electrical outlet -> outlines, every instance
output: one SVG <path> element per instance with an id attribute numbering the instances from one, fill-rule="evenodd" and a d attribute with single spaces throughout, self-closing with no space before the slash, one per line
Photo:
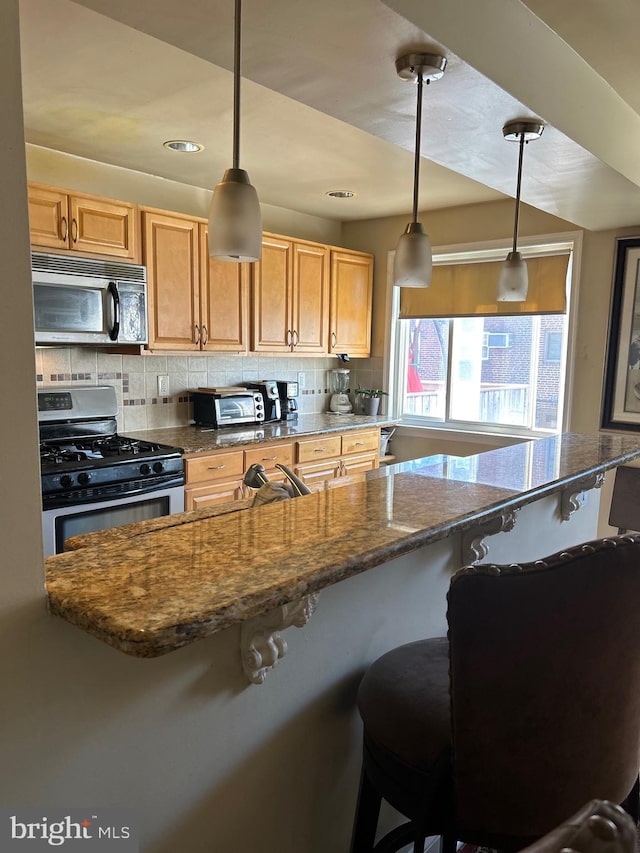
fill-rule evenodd
<path id="1" fill-rule="evenodd" d="M 301 390 L 305 388 L 305 375 L 304 371 L 298 371 L 297 376 L 298 386 L 299 384 L 299 389 Z"/>
<path id="2" fill-rule="evenodd" d="M 161 397 L 169 396 L 169 375 L 157 375 L 157 386 L 158 396 L 163 396 Z"/>

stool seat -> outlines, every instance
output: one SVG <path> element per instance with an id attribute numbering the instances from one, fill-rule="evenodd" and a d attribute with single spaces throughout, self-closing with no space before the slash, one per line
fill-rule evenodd
<path id="1" fill-rule="evenodd" d="M 449 644 L 445 637 L 419 641 L 399 647 L 385 654 L 372 664 L 362 680 L 358 694 L 358 707 L 364 724 L 365 738 L 377 747 L 385 750 L 405 764 L 423 772 L 429 772 L 437 758 L 450 749 L 451 737 L 449 685 Z"/>

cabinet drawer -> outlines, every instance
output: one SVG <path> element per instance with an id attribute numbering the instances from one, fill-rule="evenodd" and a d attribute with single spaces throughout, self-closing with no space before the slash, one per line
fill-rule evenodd
<path id="1" fill-rule="evenodd" d="M 195 483 L 223 479 L 242 478 L 244 471 L 244 453 L 241 449 L 233 452 L 224 452 L 186 459 L 186 482 L 188 486 Z"/>
<path id="2" fill-rule="evenodd" d="M 289 467 L 293 464 L 293 444 L 284 442 L 282 443 L 267 445 L 263 445 L 244 451 L 245 471 L 253 464 L 261 464 L 267 472 L 273 470 L 277 464 L 282 464 Z"/>
<path id="3" fill-rule="evenodd" d="M 296 442 L 297 450 L 297 463 L 312 462 L 341 455 L 342 441 L 340 435 L 335 436 L 327 436 L 317 439 L 303 440 Z"/>
<path id="4" fill-rule="evenodd" d="M 342 454 L 363 453 L 379 449 L 380 439 L 380 433 L 378 429 L 359 432 L 345 433 L 342 438 Z"/>

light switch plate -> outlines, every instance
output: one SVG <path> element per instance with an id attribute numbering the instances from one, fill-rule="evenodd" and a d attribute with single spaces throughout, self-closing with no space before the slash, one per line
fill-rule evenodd
<path id="1" fill-rule="evenodd" d="M 304 389 L 305 387 L 305 375 L 304 371 L 298 371 L 297 376 L 298 385 L 300 390 Z"/>
<path id="2" fill-rule="evenodd" d="M 169 396 L 169 375 L 157 375 L 157 390 L 159 396 Z"/>

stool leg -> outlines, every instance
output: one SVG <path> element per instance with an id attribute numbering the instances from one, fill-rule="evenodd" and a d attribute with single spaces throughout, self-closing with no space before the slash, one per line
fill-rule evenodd
<path id="1" fill-rule="evenodd" d="M 373 851 L 381 802 L 381 796 L 371 782 L 363 766 L 362 770 L 353 832 L 350 849 L 350 853 L 369 853 Z"/>
<path id="2" fill-rule="evenodd" d="M 457 844 L 457 840 L 455 836 L 450 833 L 445 833 L 441 836 L 440 849 L 440 853 L 456 853 Z"/>

